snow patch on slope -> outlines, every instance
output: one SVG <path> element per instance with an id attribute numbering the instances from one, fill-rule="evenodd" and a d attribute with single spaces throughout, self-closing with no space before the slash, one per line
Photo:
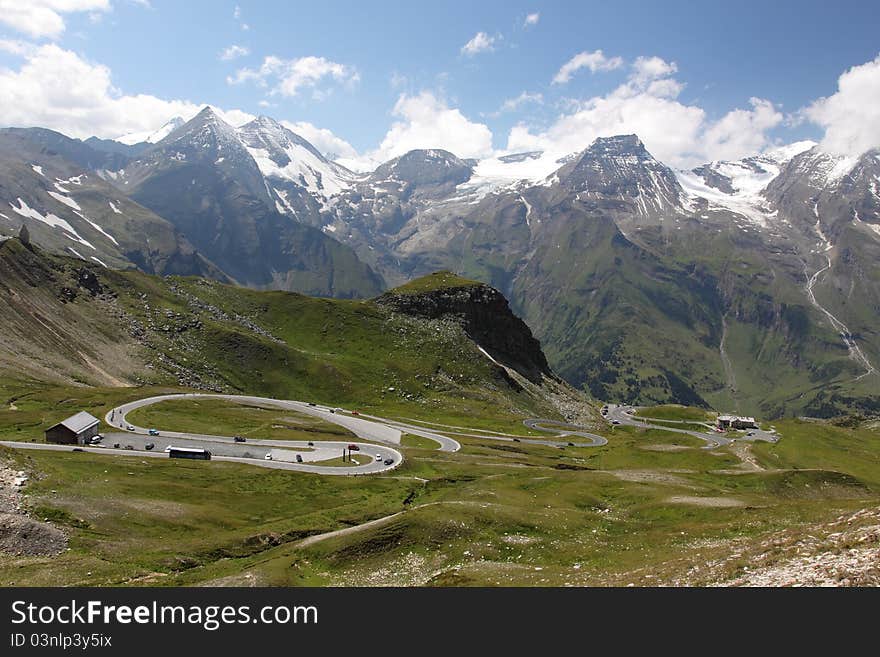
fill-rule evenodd
<path id="1" fill-rule="evenodd" d="M 75 211 L 75 215 L 76 214 L 85 221 L 97 231 L 106 237 L 116 245 L 118 246 L 118 243 L 116 239 L 97 224 L 81 212 Z"/>
<path id="2" fill-rule="evenodd" d="M 80 206 L 71 198 L 56 192 L 48 191 L 47 193 L 53 198 L 58 201 L 67 206 L 75 210 L 81 210 Z"/>
<path id="3" fill-rule="evenodd" d="M 35 219 L 53 228 L 59 228 L 65 232 L 65 236 L 72 240 L 80 243 L 94 250 L 98 250 L 93 245 L 81 237 L 71 225 L 65 220 L 53 214 L 49 213 L 42 215 L 36 210 L 29 207 L 28 204 L 19 197 L 17 200 L 20 206 L 17 207 L 11 203 L 9 205 L 16 213 L 24 217 Z"/>
<path id="4" fill-rule="evenodd" d="M 697 198 L 702 198 L 708 201 L 711 207 L 718 209 L 726 209 L 741 215 L 760 227 L 766 227 L 771 214 L 764 205 L 764 199 L 759 193 L 766 184 L 760 187 L 754 178 L 748 180 L 746 176 L 741 176 L 738 182 L 740 188 L 734 186 L 735 194 L 728 194 L 714 187 L 709 186 L 700 175 L 692 171 L 685 171 L 675 170 L 675 175 L 680 185 L 691 202 Z"/>

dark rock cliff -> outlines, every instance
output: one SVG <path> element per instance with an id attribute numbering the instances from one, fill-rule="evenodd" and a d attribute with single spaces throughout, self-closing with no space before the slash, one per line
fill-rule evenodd
<path id="1" fill-rule="evenodd" d="M 378 298 L 376 302 L 402 314 L 430 319 L 449 318 L 459 322 L 468 336 L 498 362 L 513 369 L 532 382 L 540 383 L 542 376 L 557 378 L 551 371 L 539 342 L 525 323 L 511 311 L 507 300 L 502 293 L 492 287 L 480 284 L 466 286 L 436 289 L 413 294 L 399 294 L 392 290 Z"/>

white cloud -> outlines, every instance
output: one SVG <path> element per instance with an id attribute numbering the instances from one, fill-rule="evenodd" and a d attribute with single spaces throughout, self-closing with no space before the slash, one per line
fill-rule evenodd
<path id="1" fill-rule="evenodd" d="M 345 160 L 359 158 L 358 154 L 355 148 L 348 142 L 337 136 L 330 130 L 317 127 L 311 123 L 303 121 L 296 122 L 280 121 L 283 125 L 307 140 L 326 156 L 336 160 L 341 159 Z"/>
<path id="2" fill-rule="evenodd" d="M 309 56 L 288 60 L 268 55 L 258 69 L 243 68 L 237 71 L 235 75 L 227 78 L 228 84 L 237 84 L 252 81 L 262 87 L 269 88 L 270 95 L 281 95 L 287 97 L 296 96 L 303 88 L 316 87 L 323 79 L 328 78 L 336 82 L 348 85 L 354 85 L 360 80 L 359 75 L 353 67 L 328 60 L 322 57 Z"/>
<path id="3" fill-rule="evenodd" d="M 675 65 L 658 58 L 638 58 L 634 64 L 627 80 L 606 95 L 576 101 L 573 108 L 563 114 L 548 128 L 537 132 L 522 123 L 512 128 L 508 136 L 506 152 L 541 150 L 558 156 L 583 150 L 597 138 L 623 134 L 637 134 L 654 156 L 672 166 L 689 167 L 712 159 L 734 159 L 753 154 L 770 145 L 766 132 L 782 122 L 782 116 L 769 101 L 753 98 L 749 110 L 733 110 L 717 121 L 710 121 L 702 107 L 681 103 L 677 98 L 685 85 L 669 76 L 677 70 Z"/>
<path id="4" fill-rule="evenodd" d="M 819 99 L 801 111 L 801 115 L 824 129 L 825 133 L 820 143 L 821 148 L 833 153 L 857 156 L 867 150 L 880 146 L 880 77 L 880 55 L 875 59 L 847 70 L 838 78 L 838 91 L 830 96 Z"/>
<path id="5" fill-rule="evenodd" d="M 242 11 L 239 5 L 235 5 L 233 12 L 233 17 L 236 21 L 240 21 L 242 15 Z M 244 31 L 248 31 L 250 28 L 248 24 L 244 22 L 240 22 L 239 27 Z"/>
<path id="6" fill-rule="evenodd" d="M 447 150 L 462 158 L 489 156 L 492 152 L 492 133 L 486 125 L 470 121 L 456 108 L 451 108 L 442 100 L 429 91 L 423 91 L 417 95 L 401 95 L 395 105 L 392 114 L 399 119 L 390 127 L 378 149 L 368 156 L 373 161 L 382 162 L 414 149 L 436 148 Z"/>
<path id="7" fill-rule="evenodd" d="M 750 98 L 751 110 L 735 109 L 729 112 L 719 120 L 706 128 L 704 132 L 704 150 L 710 159 L 731 160 L 738 159 L 746 155 L 761 152 L 771 144 L 766 133 L 781 124 L 784 117 L 770 101 L 757 98 Z"/>
<path id="8" fill-rule="evenodd" d="M 506 99 L 496 111 L 488 114 L 489 117 L 496 118 L 502 114 L 514 111 L 527 104 L 543 104 L 544 98 L 541 93 L 529 93 L 525 91 L 513 98 Z"/>
<path id="9" fill-rule="evenodd" d="M 524 26 L 528 27 L 529 26 L 537 25 L 540 19 L 540 15 L 539 11 L 534 13 L 531 13 L 527 15 L 524 21 Z"/>
<path id="10" fill-rule="evenodd" d="M 0 51 L 1 51 L 16 55 L 23 56 L 33 52 L 36 47 L 34 44 L 17 40 L 0 39 Z"/>
<path id="11" fill-rule="evenodd" d="M 632 79 L 639 83 L 643 83 L 660 78 L 664 78 L 677 72 L 677 65 L 673 62 L 668 62 L 657 56 L 649 57 L 639 56 L 632 65 L 633 72 Z"/>
<path id="12" fill-rule="evenodd" d="M 236 45 L 231 45 L 220 52 L 220 59 L 224 61 L 229 61 L 249 54 L 250 52 L 248 47 Z"/>
<path id="13" fill-rule="evenodd" d="M 65 30 L 65 24 L 62 14 L 76 12 L 83 12 L 106 11 L 110 9 L 110 0 L 0 0 L 0 21 L 18 31 L 23 32 L 35 38 L 44 37 L 57 37 Z"/>
<path id="14" fill-rule="evenodd" d="M 392 89 L 399 89 L 405 86 L 409 83 L 408 77 L 396 71 L 393 71 L 389 79 L 389 83 Z"/>
<path id="15" fill-rule="evenodd" d="M 88 62 L 77 55 L 54 44 L 47 44 L 24 53 L 24 62 L 18 70 L 0 69 L 0 96 L 4 99 L 0 106 L 0 125 L 27 127 L 37 126 L 53 129 L 69 136 L 84 138 L 94 135 L 109 138 L 134 132 L 154 131 L 176 115 L 188 120 L 204 106 L 185 100 L 164 100 L 148 94 L 126 95 L 113 86 L 110 70 L 105 66 Z M 253 116 L 244 112 L 233 110 L 222 113 L 225 118 L 235 124 Z"/>
<path id="16" fill-rule="evenodd" d="M 570 80 L 574 73 L 583 68 L 587 68 L 592 72 L 615 70 L 623 65 L 623 60 L 619 57 L 615 57 L 607 58 L 601 49 L 591 52 L 583 52 L 579 53 L 573 57 L 561 67 L 552 80 L 552 84 L 565 84 Z"/>
<path id="17" fill-rule="evenodd" d="M 473 56 L 480 53 L 494 50 L 494 44 L 496 40 L 496 37 L 491 36 L 484 32 L 479 32 L 461 48 L 461 53 L 468 56 Z"/>

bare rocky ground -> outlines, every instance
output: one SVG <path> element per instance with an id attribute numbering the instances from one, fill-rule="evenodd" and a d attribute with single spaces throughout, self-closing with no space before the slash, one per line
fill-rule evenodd
<path id="1" fill-rule="evenodd" d="M 14 464 L 0 458 L 0 553 L 17 556 L 50 556 L 61 552 L 66 549 L 68 540 L 65 533 L 51 524 L 33 519 L 28 516 L 24 507 L 21 489 L 30 477 L 25 471 L 17 469 Z"/>
<path id="2" fill-rule="evenodd" d="M 880 506 L 844 515 L 829 523 L 812 527 L 806 535 L 803 529 L 783 531 L 772 535 L 756 544 L 746 545 L 738 542 L 730 545 L 730 551 L 725 557 L 710 561 L 689 573 L 687 577 L 670 583 L 675 585 L 749 586 L 768 587 L 791 586 L 880 586 Z"/>

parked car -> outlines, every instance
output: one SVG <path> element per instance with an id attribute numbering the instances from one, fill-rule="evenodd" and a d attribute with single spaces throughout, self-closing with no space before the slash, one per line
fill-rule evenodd
<path id="1" fill-rule="evenodd" d="M 71 450 L 74 452 L 81 452 L 85 451 L 81 448 L 79 447 L 75 447 Z"/>
<path id="2" fill-rule="evenodd" d="M 120 443 L 116 442 L 118 443 L 114 443 L 113 446 L 114 449 L 119 449 L 120 447 Z"/>
<path id="3" fill-rule="evenodd" d="M 307 404 L 311 407 L 316 407 L 316 404 L 311 402 L 310 402 Z"/>
<path id="4" fill-rule="evenodd" d="M 298 455 L 297 453 L 296 458 L 297 463 L 302 463 L 303 461 L 302 457 L 299 453 Z"/>
<path id="5" fill-rule="evenodd" d="M 620 423 L 619 421 L 615 420 L 613 420 L 612 423 L 614 425 L 619 425 Z"/>
<path id="6" fill-rule="evenodd" d="M 160 434 L 158 430 L 154 429 L 150 429 L 149 428 L 148 433 L 150 436 L 159 436 Z"/>
<path id="7" fill-rule="evenodd" d="M 273 460 L 273 459 L 272 455 L 267 453 L 264 458 L 266 460 Z"/>
<path id="8" fill-rule="evenodd" d="M 394 462 L 394 460 L 390 458 L 389 458 L 384 461 L 384 465 L 392 465 Z"/>
<path id="9" fill-rule="evenodd" d="M 377 461 L 382 461 L 383 459 L 382 455 L 380 454 L 376 454 L 375 459 Z"/>
<path id="10" fill-rule="evenodd" d="M 357 416 L 361 414 L 358 411 L 354 410 L 355 411 L 351 411 L 351 415 Z"/>
<path id="11" fill-rule="evenodd" d="M 144 445 L 145 449 L 149 451 L 150 450 L 152 450 L 155 446 L 155 444 L 151 442 Z"/>
<path id="12" fill-rule="evenodd" d="M 102 438 L 101 437 L 96 435 L 97 436 L 92 437 L 89 441 L 91 445 L 95 445 L 99 444 Z"/>
<path id="13" fill-rule="evenodd" d="M 132 445 L 127 445 L 123 448 L 126 450 L 132 450 L 134 449 Z"/>
<path id="14" fill-rule="evenodd" d="M 309 440 L 308 445 L 309 447 L 313 447 L 314 446 L 314 442 L 310 441 Z"/>
<path id="15" fill-rule="evenodd" d="M 234 442 L 238 443 L 242 443 L 246 442 L 246 438 L 242 436 L 234 436 L 233 438 Z"/>
<path id="16" fill-rule="evenodd" d="M 129 425 L 126 426 L 126 429 L 129 431 L 135 431 L 135 427 L 129 424 Z"/>
<path id="17" fill-rule="evenodd" d="M 349 451 L 360 451 L 360 447 L 356 444 L 349 444 L 347 447 Z"/>
<path id="18" fill-rule="evenodd" d="M 576 445 L 572 442 L 567 442 L 568 446 L 573 447 Z"/>
<path id="19" fill-rule="evenodd" d="M 522 441 L 518 438 L 513 438 L 513 441 L 516 442 L 520 442 Z"/>

